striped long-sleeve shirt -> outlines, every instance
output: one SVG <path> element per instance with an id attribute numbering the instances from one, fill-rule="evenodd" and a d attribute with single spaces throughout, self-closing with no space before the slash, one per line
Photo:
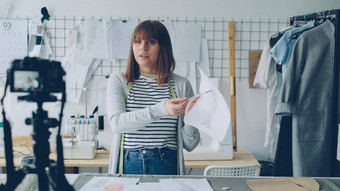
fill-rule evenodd
<path id="1" fill-rule="evenodd" d="M 154 148 L 159 147 L 166 147 L 174 149 L 178 148 L 177 147 L 177 117 L 172 116 L 168 115 L 161 118 L 160 120 L 153 122 L 145 127 L 144 129 L 135 132 L 129 133 L 125 133 L 124 144 L 124 149 Z M 131 87 L 127 101 L 126 108 L 127 112 L 133 111 L 138 109 L 142 109 L 148 106 L 153 105 L 163 100 L 172 99 L 171 94 L 167 83 L 163 86 L 159 86 L 155 78 L 151 78 L 143 76 L 140 76 L 140 78 L 136 80 L 134 85 Z M 173 80 L 171 81 L 173 88 L 174 86 Z"/>

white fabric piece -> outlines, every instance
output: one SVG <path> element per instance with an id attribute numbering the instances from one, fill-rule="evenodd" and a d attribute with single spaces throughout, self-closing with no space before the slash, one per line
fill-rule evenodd
<path id="1" fill-rule="evenodd" d="M 253 84 L 255 87 L 262 88 L 268 88 L 268 76 L 270 76 L 269 71 L 270 64 L 273 60 L 269 52 L 271 48 L 270 46 L 270 42 L 269 40 L 265 43 L 261 56 L 256 73 Z"/>
<path id="2" fill-rule="evenodd" d="M 274 160 L 275 158 L 276 151 L 278 138 L 278 134 L 277 130 L 275 126 L 275 117 L 274 113 L 276 104 L 275 97 L 275 91 L 277 83 L 276 68 L 276 64 L 274 60 L 271 56 L 269 52 L 270 52 L 270 41 L 268 40 L 265 44 L 261 56 L 256 74 L 253 85 L 256 87 L 267 89 L 267 113 L 266 130 L 264 144 L 264 148 L 268 153 L 268 160 Z"/>

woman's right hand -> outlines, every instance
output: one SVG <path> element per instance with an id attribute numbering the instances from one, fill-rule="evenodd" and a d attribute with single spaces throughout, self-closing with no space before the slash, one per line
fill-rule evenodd
<path id="1" fill-rule="evenodd" d="M 186 98 L 176 98 L 174 99 L 170 99 L 165 101 L 165 108 L 168 113 L 173 116 L 177 116 L 184 112 L 188 103 L 188 99 Z"/>

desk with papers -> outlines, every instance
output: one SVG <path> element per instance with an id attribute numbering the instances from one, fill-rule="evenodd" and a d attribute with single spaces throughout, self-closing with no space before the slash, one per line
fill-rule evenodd
<path id="1" fill-rule="evenodd" d="M 267 187 L 262 187 L 260 191 L 265 191 L 270 190 L 274 187 L 278 188 L 282 190 L 287 190 L 289 184 L 282 184 L 283 180 L 291 180 L 291 182 L 304 182 L 304 184 L 295 184 L 296 190 L 306 190 L 335 191 L 340 190 L 340 178 L 329 178 L 331 177 L 321 178 L 322 177 L 314 178 L 299 177 L 289 178 L 263 177 L 219 177 L 199 176 L 185 175 L 187 176 L 164 175 L 112 175 L 111 177 L 118 177 L 123 179 L 130 178 L 139 178 L 138 183 L 157 183 L 161 179 L 170 180 L 168 179 L 177 180 L 183 180 L 187 179 L 189 183 L 192 179 L 206 179 L 211 187 L 215 191 L 227 190 L 238 191 L 251 191 L 249 182 L 259 182 L 262 186 L 266 183 L 261 182 L 267 182 Z M 86 184 L 94 177 L 103 177 L 107 178 L 107 175 L 97 174 L 80 174 L 80 175 L 73 185 L 75 190 L 79 190 Z M 308 185 L 312 182 L 315 185 Z"/>

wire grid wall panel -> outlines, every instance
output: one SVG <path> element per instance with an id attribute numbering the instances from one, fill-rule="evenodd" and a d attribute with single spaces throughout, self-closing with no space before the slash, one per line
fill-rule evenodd
<path id="1" fill-rule="evenodd" d="M 248 62 L 248 52 L 251 50 L 262 50 L 266 41 L 268 40 L 271 35 L 288 26 L 290 21 L 287 19 L 227 19 L 222 18 L 218 19 L 214 18 L 210 19 L 200 19 L 192 18 L 194 19 L 169 18 L 174 23 L 194 23 L 202 25 L 202 39 L 207 39 L 208 45 L 210 76 L 208 77 L 219 78 L 225 81 L 229 76 L 229 62 L 228 21 L 235 21 L 235 50 L 236 72 L 236 78 L 241 79 L 249 79 Z M 50 43 L 53 52 L 50 56 L 50 59 L 62 61 L 66 53 L 66 39 L 67 31 L 80 23 L 83 18 L 61 18 L 55 17 L 50 19 L 50 21 L 45 21 L 46 26 L 45 28 L 49 35 Z M 120 71 L 124 72 L 126 67 L 126 60 L 119 60 L 113 61 L 103 60 L 93 75 L 98 76 L 108 75 L 115 71 Z M 130 18 L 126 19 L 118 18 L 108 18 L 112 20 L 130 20 Z M 144 19 L 139 18 L 135 19 L 131 19 L 140 22 Z M 159 18 L 155 18 L 155 20 L 166 20 Z M 97 18 L 89 18 L 93 20 Z"/>
<path id="2" fill-rule="evenodd" d="M 289 20 L 282 20 L 278 19 L 274 20 L 270 19 L 265 20 L 263 19 L 242 19 L 238 20 L 234 20 L 235 24 L 235 51 L 236 73 L 236 77 L 240 79 L 245 79 L 243 78 L 249 79 L 249 70 L 248 72 L 249 66 L 248 56 L 250 50 L 262 50 L 266 42 L 271 36 L 289 25 Z"/>

